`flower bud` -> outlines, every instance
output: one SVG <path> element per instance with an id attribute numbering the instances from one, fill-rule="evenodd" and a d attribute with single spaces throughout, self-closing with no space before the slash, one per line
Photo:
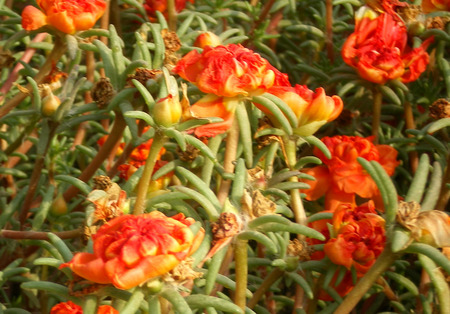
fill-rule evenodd
<path id="1" fill-rule="evenodd" d="M 221 41 L 219 37 L 215 34 L 211 32 L 204 32 L 199 35 L 196 39 L 193 45 L 195 47 L 204 48 L 207 46 L 215 47 L 221 45 Z"/>
<path id="2" fill-rule="evenodd" d="M 55 96 L 51 90 L 47 85 L 45 89 L 44 87 L 44 93 L 45 95 L 42 100 L 42 104 L 41 111 L 44 116 L 49 117 L 53 115 L 61 103 L 60 99 L 56 96 Z"/>
<path id="3" fill-rule="evenodd" d="M 165 127 L 169 127 L 179 122 L 182 112 L 182 107 L 177 97 L 170 95 L 166 97 L 159 100 L 155 105 L 153 109 L 153 117 L 156 123 Z"/>
<path id="4" fill-rule="evenodd" d="M 62 194 L 58 194 L 58 195 L 54 200 L 51 205 L 50 212 L 54 215 L 56 216 L 60 216 L 66 214 L 68 211 L 68 207 L 66 202 Z"/>

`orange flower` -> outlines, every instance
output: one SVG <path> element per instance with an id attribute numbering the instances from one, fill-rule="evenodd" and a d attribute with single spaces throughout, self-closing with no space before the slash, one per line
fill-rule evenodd
<path id="1" fill-rule="evenodd" d="M 282 99 L 294 112 L 298 120 L 297 127 L 293 132 L 302 136 L 308 136 L 313 134 L 322 126 L 326 123 L 336 119 L 343 110 L 343 103 L 340 97 L 336 96 L 327 96 L 323 88 L 317 88 L 315 92 L 312 91 L 304 85 L 295 85 L 294 87 L 286 86 L 275 86 L 268 90 L 268 92 Z M 256 104 L 258 108 L 262 109 L 265 113 L 270 115 L 270 113 L 261 106 Z"/>
<path id="2" fill-rule="evenodd" d="M 181 213 L 169 218 L 159 211 L 154 211 L 147 214 L 137 216 L 133 215 L 124 215 L 113 219 L 102 225 L 93 237 L 93 253 L 77 253 L 70 262 L 62 264 L 60 268 L 69 267 L 78 275 L 88 280 L 102 284 L 111 284 L 120 289 L 129 289 L 139 285 L 150 279 L 166 273 L 171 270 L 197 249 L 204 236 L 203 228 L 194 236 L 189 226 L 196 222 L 191 218 L 186 218 Z"/>
<path id="3" fill-rule="evenodd" d="M 96 22 L 103 14 L 106 8 L 106 2 L 102 0 L 38 0 L 37 3 L 42 10 L 42 11 L 33 6 L 26 6 L 22 13 L 22 27 L 26 30 L 35 30 L 45 25 L 48 25 L 53 27 L 64 33 L 72 34 L 77 31 L 90 29 L 94 26 Z"/>
<path id="4" fill-rule="evenodd" d="M 333 237 L 324 245 L 324 252 L 333 263 L 338 265 L 342 265 L 349 269 L 354 266 L 359 277 L 365 274 L 374 263 L 383 250 L 386 241 L 384 225 L 384 219 L 377 215 L 372 201 L 359 207 L 354 207 L 350 204 L 342 205 L 334 212 L 333 219 Z"/>
<path id="5" fill-rule="evenodd" d="M 429 61 L 429 56 L 426 51 L 427 47 L 433 41 L 432 37 L 426 40 L 420 47 L 413 49 L 407 45 L 407 29 L 403 21 L 396 15 L 384 12 L 379 15 L 367 7 L 363 7 L 357 12 L 356 19 L 355 32 L 351 34 L 343 46 L 342 51 L 342 56 L 345 62 L 356 69 L 361 77 L 371 82 L 382 84 L 386 83 L 388 80 L 399 79 L 403 82 L 410 82 L 416 80 L 425 69 Z"/>
<path id="6" fill-rule="evenodd" d="M 194 42 L 193 46 L 195 47 L 204 48 L 207 46 L 215 47 L 221 44 L 221 41 L 219 37 L 215 34 L 211 32 L 203 32 L 198 36 Z"/>
<path id="7" fill-rule="evenodd" d="M 66 301 L 68 302 L 63 302 L 59 303 L 52 307 L 51 311 L 50 309 L 50 314 L 82 314 L 83 312 L 82 307 L 70 301 Z"/>
<path id="8" fill-rule="evenodd" d="M 194 128 L 193 133 L 198 137 L 212 137 L 225 132 L 231 127 L 234 117 L 234 113 L 238 100 L 234 98 L 228 98 L 218 97 L 212 94 L 210 94 L 203 97 L 190 107 L 191 112 L 195 118 L 207 118 L 216 117 L 221 118 L 225 121 L 207 124 Z"/>
<path id="9" fill-rule="evenodd" d="M 422 0 L 422 4 L 421 2 L 423 12 L 427 13 L 437 11 L 450 11 L 450 1 L 448 0 Z"/>
<path id="10" fill-rule="evenodd" d="M 399 162 L 396 160 L 397 156 L 397 151 L 393 148 L 387 145 L 373 145 L 373 137 L 364 138 L 355 136 L 335 136 L 333 137 L 326 137 L 321 140 L 331 152 L 331 159 L 327 159 L 319 149 L 315 148 L 313 153 L 322 161 L 324 165 L 306 169 L 304 172 L 315 177 L 316 181 L 303 180 L 310 185 L 310 189 L 301 191 L 307 194 L 307 200 L 315 200 L 324 195 L 325 195 L 325 206 L 326 210 L 333 211 L 342 203 L 348 203 L 355 204 L 355 195 L 368 199 L 379 197 L 379 190 L 369 174 L 365 172 L 362 166 L 358 163 L 357 158 L 361 157 L 369 161 L 373 160 L 379 162 L 388 175 L 392 175 Z"/>
<path id="11" fill-rule="evenodd" d="M 158 11 L 162 13 L 166 18 L 168 17 L 167 8 L 167 0 L 145 0 L 145 2 L 143 5 L 151 21 L 152 20 L 156 20 L 156 12 Z M 175 0 L 175 6 L 176 12 L 180 12 L 181 11 L 185 8 L 187 1 L 187 0 L 180 0 Z M 188 1 L 194 4 L 194 0 L 189 0 Z"/>
<path id="12" fill-rule="evenodd" d="M 172 71 L 178 74 L 183 78 L 195 84 L 203 92 L 225 97 L 246 96 L 260 95 L 275 84 L 277 80 L 287 81 L 287 76 L 281 73 L 277 70 L 265 59 L 258 54 L 240 45 L 232 44 L 225 46 L 221 45 L 216 47 L 206 46 L 201 54 L 194 49 L 181 59 Z"/>

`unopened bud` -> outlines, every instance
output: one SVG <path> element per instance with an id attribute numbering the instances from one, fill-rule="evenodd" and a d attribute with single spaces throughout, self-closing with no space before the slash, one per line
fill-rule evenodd
<path id="1" fill-rule="evenodd" d="M 66 202 L 62 194 L 58 194 L 58 195 L 54 200 L 51 206 L 50 212 L 54 215 L 56 216 L 60 216 L 66 214 L 68 210 L 68 207 Z"/>
<path id="2" fill-rule="evenodd" d="M 182 107 L 177 97 L 170 95 L 161 99 L 154 105 L 153 110 L 153 117 L 156 123 L 162 126 L 169 127 L 179 122 L 182 114 Z"/>
<path id="3" fill-rule="evenodd" d="M 44 89 L 44 95 L 45 95 L 42 100 L 42 104 L 41 111 L 44 116 L 49 117 L 53 115 L 61 103 L 60 99 L 56 96 L 53 93 L 49 87 Z"/>
<path id="4" fill-rule="evenodd" d="M 211 32 L 204 32 L 197 37 L 193 45 L 195 47 L 204 48 L 207 46 L 215 47 L 221 45 L 221 41 L 219 37 L 215 34 Z"/>

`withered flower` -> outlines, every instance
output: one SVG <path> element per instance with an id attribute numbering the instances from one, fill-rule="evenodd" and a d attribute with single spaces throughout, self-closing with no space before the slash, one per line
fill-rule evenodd
<path id="1" fill-rule="evenodd" d="M 449 118 L 450 116 L 450 101 L 446 99 L 443 98 L 439 98 L 441 99 L 437 99 L 430 107 L 429 110 L 431 118 L 438 120 L 438 119 Z"/>
<path id="2" fill-rule="evenodd" d="M 271 200 L 266 197 L 258 190 L 256 190 L 251 193 L 247 190 L 245 190 L 242 200 L 243 210 L 248 216 L 252 219 L 265 215 L 274 214 L 276 209 L 276 204 Z"/>
<path id="3" fill-rule="evenodd" d="M 113 87 L 108 78 L 100 78 L 100 80 L 96 82 L 91 91 L 91 93 L 93 100 L 97 103 L 98 107 L 102 109 L 106 107 L 114 96 L 114 91 Z"/>

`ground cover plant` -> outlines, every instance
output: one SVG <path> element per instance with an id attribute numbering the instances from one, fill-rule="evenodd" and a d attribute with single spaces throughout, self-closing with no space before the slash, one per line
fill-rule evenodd
<path id="1" fill-rule="evenodd" d="M 450 313 L 450 153 L 450 63 L 450 2 L 445 0 L 402 1 L 392 0 L 268 0 L 264 1 L 178 0 L 48 0 L 26 1 L 0 0 L 0 313 L 436 313 Z"/>

